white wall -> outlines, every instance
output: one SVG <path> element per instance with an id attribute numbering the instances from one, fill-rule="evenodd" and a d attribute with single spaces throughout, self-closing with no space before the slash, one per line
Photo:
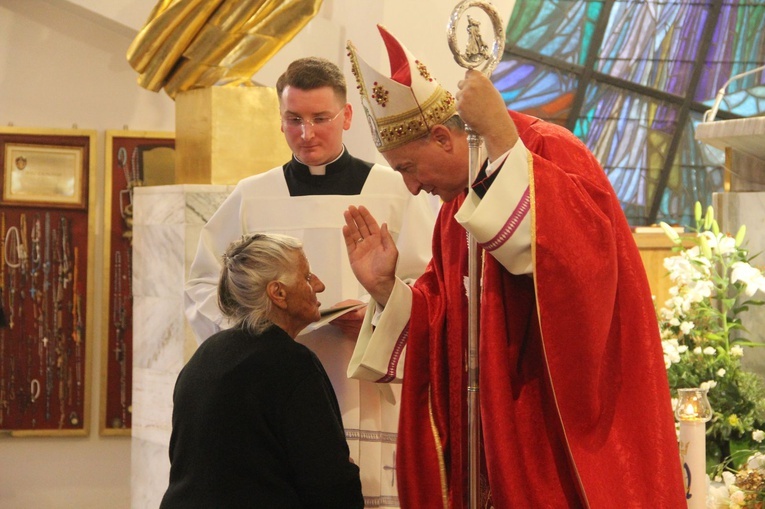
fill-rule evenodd
<path id="1" fill-rule="evenodd" d="M 174 103 L 163 93 L 147 92 L 136 85 L 136 74 L 124 59 L 127 48 L 153 6 L 154 0 L 0 0 L 0 124 L 20 127 L 92 129 L 98 131 L 96 189 L 104 189 L 104 131 L 112 129 L 174 131 Z M 355 155 L 371 160 L 380 160 L 371 142 L 346 56 L 345 41 L 351 39 L 368 62 L 384 71 L 389 66 L 375 24 L 380 22 L 402 41 L 405 46 L 426 63 L 434 76 L 452 92 L 464 72 L 453 60 L 446 41 L 446 25 L 455 2 L 432 0 L 325 0 L 317 17 L 254 76 L 257 81 L 269 87 L 292 59 L 315 54 L 336 61 L 345 70 L 349 86 L 349 98 L 355 109 L 355 122 L 345 141 Z M 0 435 L 0 506 L 4 509 L 46 508 L 119 509 L 130 507 L 130 438 L 98 436 L 100 344 L 94 339 L 91 355 L 92 377 L 90 435 L 84 438 L 12 438 Z M 515 0 L 498 0 L 494 2 L 506 21 Z M 103 253 L 96 252 L 96 275 L 102 272 Z M 99 246 L 103 243 L 103 227 L 100 223 L 94 234 Z M 102 329 L 102 317 L 97 314 L 92 325 L 95 332 Z M 103 218 L 103 202 L 92 212 Z M 96 280 L 95 295 L 102 295 L 101 281 Z"/>

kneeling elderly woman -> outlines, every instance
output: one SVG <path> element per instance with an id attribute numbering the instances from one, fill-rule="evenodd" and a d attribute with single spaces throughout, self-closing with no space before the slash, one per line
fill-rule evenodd
<path id="1" fill-rule="evenodd" d="M 182 508 L 360 508 L 364 506 L 358 467 L 351 462 L 335 393 L 319 360 L 308 348 L 293 340 L 306 325 L 319 319 L 319 303 L 315 295 L 326 288 L 320 279 L 312 274 L 300 242 L 290 236 L 255 234 L 231 245 L 224 256 L 218 294 L 221 310 L 239 325 L 214 335 L 202 343 L 180 373 L 175 386 L 170 451 L 170 482 L 161 504 L 161 509 Z"/>

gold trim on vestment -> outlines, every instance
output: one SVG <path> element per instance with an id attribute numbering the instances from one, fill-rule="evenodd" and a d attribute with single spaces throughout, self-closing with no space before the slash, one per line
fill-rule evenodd
<path id="1" fill-rule="evenodd" d="M 449 509 L 448 484 L 444 456 L 439 432 L 437 428 L 433 414 L 432 397 L 432 392 L 429 386 L 428 397 L 428 407 L 432 433 L 433 433 L 434 442 L 439 464 L 439 472 L 441 483 L 442 499 L 444 509 Z"/>

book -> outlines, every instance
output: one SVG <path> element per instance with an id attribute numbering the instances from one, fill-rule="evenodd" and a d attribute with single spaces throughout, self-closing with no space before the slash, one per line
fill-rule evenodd
<path id="1" fill-rule="evenodd" d="M 343 315 L 361 308 L 365 307 L 368 303 L 359 303 L 346 306 L 327 308 L 320 310 L 320 319 L 317 321 L 310 324 L 303 329 L 298 335 L 301 335 L 316 330 Z"/>

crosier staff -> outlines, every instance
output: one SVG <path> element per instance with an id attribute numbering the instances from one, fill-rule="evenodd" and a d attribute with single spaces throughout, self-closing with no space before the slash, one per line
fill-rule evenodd
<path id="1" fill-rule="evenodd" d="M 504 48 L 504 24 L 496 10 L 490 2 L 479 0 L 463 0 L 454 9 L 447 27 L 447 35 L 450 48 L 458 64 L 467 69 L 477 69 L 489 77 L 501 58 Z M 478 509 L 480 502 L 480 450 L 481 436 L 479 386 L 479 313 L 480 291 L 478 248 L 476 239 L 468 231 L 468 372 L 467 395 L 468 419 L 468 478 L 469 508 Z M 459 49 L 455 32 L 458 22 L 467 9 L 477 6 L 486 13 L 492 22 L 494 33 L 494 40 L 490 53 L 481 36 L 479 23 L 468 15 L 468 41 L 464 55 Z M 469 156 L 469 183 L 474 181 L 480 169 L 481 161 L 481 137 L 467 125 Z"/>

